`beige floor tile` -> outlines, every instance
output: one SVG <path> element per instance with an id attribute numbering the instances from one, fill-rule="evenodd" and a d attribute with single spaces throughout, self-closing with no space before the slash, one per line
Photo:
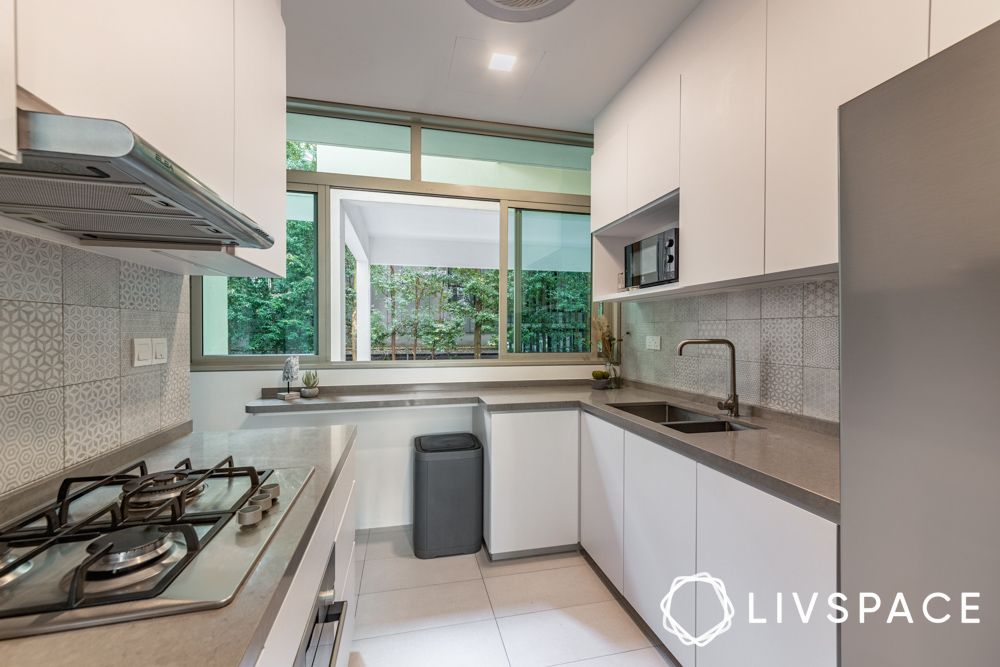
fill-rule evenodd
<path id="1" fill-rule="evenodd" d="M 495 615 L 500 617 L 582 605 L 610 600 L 614 597 L 588 564 L 580 566 L 494 577 L 485 580 Z"/>
<path id="2" fill-rule="evenodd" d="M 565 667 L 674 667 L 654 647 L 639 650 L 568 663 L 563 663 Z"/>
<path id="3" fill-rule="evenodd" d="M 364 561 L 366 557 L 366 553 L 368 541 L 369 531 L 366 529 L 358 529 L 356 532 L 354 557 L 355 561 Z"/>
<path id="4" fill-rule="evenodd" d="M 614 654 L 649 647 L 649 642 L 616 601 L 612 601 L 497 619 L 503 641 L 512 667 L 541 667 Z"/>
<path id="5" fill-rule="evenodd" d="M 350 667 L 509 667 L 495 621 L 489 620 L 382 637 L 354 641 L 350 661 Z"/>
<path id="6" fill-rule="evenodd" d="M 355 638 L 361 639 L 484 620 L 494 618 L 483 581 L 477 580 L 361 595 L 358 602 L 355 632 Z"/>
<path id="7" fill-rule="evenodd" d="M 366 547 L 366 560 L 372 560 L 394 558 L 414 557 L 412 545 L 412 526 L 401 526 L 388 528 L 376 528 L 370 530 Z"/>
<path id="8" fill-rule="evenodd" d="M 522 558 L 508 560 L 490 561 L 484 549 L 477 553 L 479 564 L 484 577 L 491 577 L 561 568 L 586 564 L 586 560 L 577 552 Z"/>
<path id="9" fill-rule="evenodd" d="M 363 594 L 433 585 L 461 581 L 482 579 L 474 554 L 422 560 L 414 557 L 366 560 L 360 591 Z"/>

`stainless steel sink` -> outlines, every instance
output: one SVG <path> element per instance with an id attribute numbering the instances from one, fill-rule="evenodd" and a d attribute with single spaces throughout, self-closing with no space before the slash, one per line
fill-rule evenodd
<path id="1" fill-rule="evenodd" d="M 746 430 L 754 428 L 746 425 L 723 420 L 711 420 L 707 421 L 662 422 L 663 426 L 689 434 L 702 433 L 727 432 Z"/>
<path id="2" fill-rule="evenodd" d="M 608 405 L 638 417 L 659 423 L 670 422 L 706 422 L 717 421 L 717 417 L 699 413 L 663 402 L 657 403 L 631 403 L 609 404 Z"/>

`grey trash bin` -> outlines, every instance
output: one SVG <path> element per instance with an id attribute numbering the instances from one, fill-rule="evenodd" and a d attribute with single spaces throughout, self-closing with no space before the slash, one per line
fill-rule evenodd
<path id="1" fill-rule="evenodd" d="M 417 436 L 415 440 L 413 545 L 417 558 L 431 558 L 451 555 L 475 553 L 480 549 L 482 538 L 483 506 L 483 448 L 476 436 L 469 433 L 448 433 Z"/>

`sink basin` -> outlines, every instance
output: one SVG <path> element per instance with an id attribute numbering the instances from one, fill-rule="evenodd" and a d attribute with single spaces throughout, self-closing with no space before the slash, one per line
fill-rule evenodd
<path id="1" fill-rule="evenodd" d="M 702 433 L 729 432 L 745 430 L 755 428 L 749 426 L 728 421 L 711 419 L 713 420 L 666 422 L 660 422 L 663 426 L 689 434 Z"/>
<path id="2" fill-rule="evenodd" d="M 670 422 L 709 422 L 720 421 L 715 417 L 695 412 L 666 403 L 625 403 L 608 405 L 638 417 L 659 423 Z"/>

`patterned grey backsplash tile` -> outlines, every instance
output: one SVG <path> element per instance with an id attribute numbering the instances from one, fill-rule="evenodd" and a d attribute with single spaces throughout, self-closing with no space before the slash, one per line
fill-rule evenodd
<path id="1" fill-rule="evenodd" d="M 189 280 L 181 276 L 26 236 L 0 231 L 0 476 L 0 494 L 159 430 L 190 419 L 190 317 Z M 131 369 L 131 336 L 167 337 L 169 348 L 168 365 Z"/>
<path id="2" fill-rule="evenodd" d="M 62 262 L 61 245 L 0 230 L 0 299 L 56 303 L 62 303 Z"/>
<path id="3" fill-rule="evenodd" d="M 0 494 L 57 471 L 64 467 L 63 410 L 63 387 L 46 390 L 0 397 Z"/>
<path id="4" fill-rule="evenodd" d="M 683 338 L 724 337 L 735 343 L 737 356 L 737 391 L 743 403 L 830 420 L 839 420 L 839 287 L 836 279 L 795 284 L 739 290 L 714 294 L 623 304 L 622 320 L 627 335 L 622 346 L 622 373 L 627 379 L 720 397 L 728 394 L 728 353 L 725 347 L 703 346 L 685 348 L 684 357 L 676 357 L 676 346 Z M 661 351 L 645 350 L 645 335 L 661 335 Z"/>
<path id="5" fill-rule="evenodd" d="M 0 301 L 0 395 L 10 395 L 63 385 L 63 354 L 62 307 L 56 304 L 21 301 Z"/>

